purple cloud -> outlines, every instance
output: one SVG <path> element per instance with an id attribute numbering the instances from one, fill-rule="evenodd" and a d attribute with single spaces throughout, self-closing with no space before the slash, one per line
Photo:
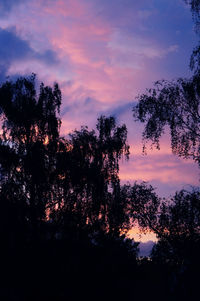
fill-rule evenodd
<path id="1" fill-rule="evenodd" d="M 17 36 L 17 35 L 14 28 L 4 29 L 0 29 L 0 46 L 1 44 L 0 53 L 0 78 L 1 82 L 5 77 L 5 76 L 9 75 L 9 69 L 15 61 L 16 62 L 20 62 L 28 60 L 34 60 L 39 61 L 45 64 L 49 65 L 57 63 L 56 53 L 52 50 L 48 50 L 43 53 L 40 53 L 31 48 L 28 42 L 24 40 Z"/>
<path id="2" fill-rule="evenodd" d="M 22 1 L 0 1 L 3 14 L 0 14 L 0 67 L 0 80 L 7 75 L 15 76 L 33 72 L 38 74 L 39 79 L 50 85 L 55 81 L 59 83 L 63 94 L 62 117 L 62 134 L 66 134 L 84 123 L 94 128 L 97 118 L 101 113 L 107 115 L 115 115 L 119 122 L 127 124 L 129 132 L 129 141 L 133 156 L 127 166 L 122 168 L 122 180 L 131 180 L 144 179 L 159 184 L 163 191 L 164 185 L 170 190 L 188 182 L 195 185 L 198 173 L 195 167 L 190 163 L 175 160 L 173 156 L 169 158 L 170 146 L 165 143 L 160 153 L 149 153 L 145 160 L 141 155 L 141 125 L 134 123 L 131 111 L 132 101 L 136 99 L 137 93 L 143 93 L 147 87 L 151 87 L 153 81 L 164 78 L 169 79 L 180 76 L 186 76 L 190 74 L 188 67 L 190 53 L 196 42 L 189 8 L 186 8 L 183 2 L 178 0 L 171 1 L 149 0 L 134 1 L 130 0 L 44 0 Z"/>

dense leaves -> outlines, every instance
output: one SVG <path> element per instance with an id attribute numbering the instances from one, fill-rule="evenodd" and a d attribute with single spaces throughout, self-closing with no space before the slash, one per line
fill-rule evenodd
<path id="1" fill-rule="evenodd" d="M 102 116 L 98 119 L 95 131 L 84 127 L 71 133 L 68 137 L 61 137 L 59 133 L 61 122 L 59 115 L 61 100 L 61 91 L 56 83 L 53 88 L 38 84 L 34 75 L 28 78 L 19 78 L 16 82 L 8 81 L 0 86 L 0 107 L 2 126 L 0 141 L 0 224 L 2 245 L 9 248 L 3 248 L 2 272 L 11 275 L 6 283 L 6 275 L 1 285 L 1 295 L 8 300 L 16 300 L 15 295 L 21 300 L 43 300 L 51 298 L 58 300 L 69 298 L 77 300 L 84 296 L 90 299 L 100 300 L 106 297 L 131 299 L 133 284 L 135 296 L 145 299 L 149 296 L 142 288 L 144 283 L 153 297 L 156 281 L 159 285 L 159 293 L 166 292 L 166 300 L 180 293 L 178 287 L 180 280 L 175 285 L 167 277 L 171 278 L 174 272 L 177 277 L 181 268 L 190 267 L 190 271 L 184 272 L 185 277 L 191 274 L 194 265 L 198 263 L 200 211 L 199 204 L 199 191 L 188 192 L 182 191 L 169 201 L 158 198 L 153 187 L 144 182 L 121 186 L 119 176 L 119 162 L 123 156 L 128 160 L 129 148 L 127 141 L 127 130 L 125 125 L 117 126 L 115 118 Z M 125 235 L 135 225 L 139 226 L 142 232 L 151 231 L 157 235 L 158 241 L 152 252 L 152 259 L 137 260 L 138 244 Z"/>
<path id="2" fill-rule="evenodd" d="M 0 107 L 2 126 L 0 138 L 0 200 L 1 206 L 0 217 L 1 241 L 3 246 L 8 246 L 3 251 L 4 264 L 2 268 L 3 273 L 12 275 L 7 283 L 5 276 L 1 288 L 1 295 L 7 300 L 15 300 L 15 290 L 17 299 L 24 300 L 43 300 L 47 296 L 51 295 L 60 300 L 62 294 L 67 297 L 79 299 L 80 291 L 74 292 L 75 285 L 85 287 L 90 283 L 95 287 L 89 291 L 96 295 L 98 291 L 104 296 L 108 290 L 112 291 L 116 282 L 124 282 L 123 286 L 128 287 L 125 282 L 124 273 L 131 274 L 131 269 L 136 267 L 137 244 L 121 235 L 122 229 L 128 230 L 131 226 L 126 208 L 126 198 L 122 198 L 119 176 L 119 161 L 124 155 L 128 160 L 129 148 L 127 141 L 127 130 L 125 125 L 117 126 L 115 118 L 102 116 L 98 119 L 96 131 L 89 131 L 87 127 L 82 127 L 80 131 L 75 131 L 69 135 L 69 139 L 60 136 L 59 132 L 61 123 L 59 116 L 61 101 L 61 91 L 56 83 L 53 88 L 37 83 L 35 75 L 27 78 L 19 78 L 16 82 L 8 81 L 0 86 Z M 107 279 L 108 284 L 102 290 L 103 279 Z M 124 290 L 120 288 L 118 294 L 122 294 Z M 7 288 L 8 284 L 12 289 Z"/>
<path id="3" fill-rule="evenodd" d="M 192 260 L 197 260 L 200 244 L 200 194 L 199 190 L 195 190 L 191 192 L 186 191 L 182 190 L 175 195 L 170 201 L 162 203 L 160 210 L 157 227 L 159 230 L 159 243 L 155 247 L 153 252 L 154 256 L 158 256 L 160 260 L 170 260 L 178 264 L 178 263 L 182 264 L 187 260 L 187 264 Z"/>
<path id="4" fill-rule="evenodd" d="M 61 122 L 58 115 L 60 110 L 61 100 L 61 93 L 57 84 L 53 87 L 45 87 L 43 82 L 36 91 L 36 79 L 34 74 L 30 78 L 20 78 L 15 82 L 9 81 L 3 84 L 0 89 L 0 102 L 2 125 L 0 152 L 1 182 L 1 194 L 9 200 L 6 206 L 18 202 L 27 212 L 23 211 L 23 218 L 32 230 L 34 236 L 40 235 L 40 225 L 45 222 L 47 215 L 51 222 L 56 221 L 56 225 L 60 227 L 59 231 L 72 223 L 82 230 L 87 228 L 94 231 L 112 232 L 118 235 L 127 218 L 120 198 L 119 169 L 119 161 L 123 155 L 128 159 L 129 147 L 126 142 L 127 136 L 127 130 L 125 125 L 117 126 L 114 118 L 101 116 L 98 120 L 97 127 L 98 134 L 94 131 L 89 131 L 85 126 L 80 130 L 70 134 L 69 139 L 58 136 Z"/>

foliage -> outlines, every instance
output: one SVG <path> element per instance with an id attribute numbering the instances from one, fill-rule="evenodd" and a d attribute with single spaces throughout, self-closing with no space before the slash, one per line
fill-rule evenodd
<path id="1" fill-rule="evenodd" d="M 39 235 L 39 226 L 43 221 L 45 217 L 45 209 L 48 201 L 52 195 L 50 179 L 54 168 L 54 158 L 59 134 L 59 130 L 61 121 L 58 117 L 61 101 L 61 94 L 57 84 L 52 88 L 40 84 L 38 94 L 35 87 L 36 83 L 36 78 L 34 74 L 28 78 L 19 78 L 16 82 L 8 81 L 2 84 L 0 88 L 0 108 L 2 125 L 2 129 L 0 137 L 0 151 L 1 197 L 4 201 L 5 209 L 9 208 L 9 212 L 15 211 L 9 217 L 11 244 L 13 244 L 16 237 L 15 233 L 17 229 L 15 223 L 19 226 L 21 223 L 19 234 L 23 235 L 28 226 L 30 232 L 25 233 L 31 237 Z"/>
<path id="2" fill-rule="evenodd" d="M 61 137 L 59 133 L 61 122 L 59 115 L 61 100 L 61 91 L 56 83 L 53 88 L 41 84 L 37 87 L 36 76 L 25 78 L 19 78 L 16 82 L 8 81 L 0 86 L 0 106 L 2 131 L 0 137 L 0 202 L 1 206 L 0 217 L 1 240 L 3 247 L 8 240 L 8 248 L 3 251 L 3 258 L 7 258 L 3 272 L 11 271 L 9 282 L 13 288 L 17 287 L 20 300 L 33 300 L 51 295 L 55 299 L 62 300 L 63 296 L 78 299 L 84 288 L 88 287 L 84 295 L 87 296 L 88 291 L 92 293 L 91 299 L 95 299 L 98 291 L 100 300 L 109 294 L 110 298 L 124 297 L 131 298 L 133 282 L 136 296 L 140 297 L 142 284 L 145 283 L 153 295 L 154 279 L 159 283 L 161 292 L 169 284 L 164 279 L 165 275 L 171 275 L 166 266 L 164 273 L 159 271 L 160 265 L 175 265 L 196 258 L 199 248 L 199 191 L 188 193 L 184 191 L 178 193 L 168 203 L 157 196 L 153 187 L 145 183 L 121 186 L 119 176 L 119 160 L 124 156 L 128 160 L 129 148 L 127 141 L 127 130 L 125 125 L 118 126 L 114 118 L 102 116 L 97 121 L 96 131 L 84 127 L 71 133 L 68 137 Z M 153 251 L 151 261 L 137 263 L 138 243 L 126 238 L 127 231 L 136 224 L 144 231 L 150 230 L 156 233 L 159 241 Z M 143 275 L 155 269 L 157 274 L 153 273 L 152 278 L 143 280 Z M 1 291 L 4 291 L 5 284 L 1 284 Z M 142 296 L 147 297 L 145 291 Z M 82 289 L 77 291 L 77 286 Z"/>
<path id="3" fill-rule="evenodd" d="M 169 82 L 165 80 L 157 81 L 152 89 L 147 89 L 146 93 L 138 96 L 138 104 L 135 105 L 133 109 L 133 115 L 137 121 L 140 121 L 145 124 L 145 128 L 143 132 L 144 152 L 146 149 L 146 141 L 152 141 L 152 146 L 155 145 L 159 150 L 159 141 L 166 128 L 169 129 L 171 137 L 171 146 L 173 153 L 174 153 L 184 158 L 191 158 L 200 165 L 200 88 L 199 84 L 200 80 L 200 74 L 199 70 L 200 62 L 200 46 L 198 45 L 193 51 L 190 62 L 191 69 L 194 70 L 194 75 L 189 79 L 179 78 L 178 80 Z M 200 4 L 200 0 L 185 0 L 186 3 L 190 5 L 193 16 L 196 26 L 196 31 L 199 35 Z"/>
<path id="4" fill-rule="evenodd" d="M 198 0 L 183 0 L 187 3 L 186 4 L 190 5 L 191 10 L 194 20 L 194 21 L 196 25 L 196 32 L 199 33 L 199 26 L 200 10 L 200 1 Z"/>
<path id="5" fill-rule="evenodd" d="M 19 288 L 23 285 L 23 293 L 20 293 L 20 299 L 38 299 L 38 296 L 29 296 L 28 291 L 36 291 L 46 295 L 46 286 L 50 292 L 59 296 L 60 292 L 58 287 L 63 286 L 62 291 L 67 287 L 69 292 L 77 281 L 79 286 L 86 275 L 85 286 L 88 278 L 98 290 L 99 286 L 92 277 L 93 272 L 99 279 L 100 284 L 105 277 L 113 277 L 117 282 L 125 271 L 129 273 L 130 269 L 136 266 L 137 244 L 121 235 L 122 228 L 130 228 L 129 218 L 126 208 L 125 198 L 121 198 L 122 194 L 119 179 L 119 161 L 124 155 L 128 160 L 129 148 L 127 141 L 127 130 L 125 125 L 117 126 L 115 118 L 102 116 L 98 119 L 96 131 L 89 131 L 87 127 L 82 127 L 80 131 L 75 131 L 69 135 L 69 139 L 60 136 L 59 132 L 61 123 L 59 116 L 61 101 L 61 92 L 57 84 L 52 88 L 43 84 L 38 85 L 35 75 L 28 77 L 6 82 L 0 86 L 0 108 L 1 118 L 0 151 L 0 202 L 1 206 L 0 217 L 1 240 L 3 247 L 8 242 L 7 247 L 3 254 L 6 264 L 3 268 L 3 273 L 10 271 L 11 278 L 9 280 L 10 285 Z M 20 269 L 22 276 L 17 275 Z M 64 269 L 65 277 L 61 276 Z M 41 288 L 39 282 L 44 283 Z M 7 284 L 3 285 L 2 292 Z M 51 288 L 55 287 L 53 293 Z"/>
<path id="6" fill-rule="evenodd" d="M 193 18 L 195 25 L 195 31 L 198 36 L 199 36 L 200 32 L 200 1 L 198 0 L 184 0 L 186 3 L 187 4 L 190 6 Z M 194 73 L 198 74 L 200 70 L 199 71 L 200 61 L 200 45 L 198 42 L 198 44 L 193 50 L 190 60 L 190 67 L 194 72 Z"/>
<path id="7" fill-rule="evenodd" d="M 146 209 L 146 202 L 144 201 L 144 207 L 143 214 L 139 216 L 139 222 L 142 217 L 140 225 L 144 228 L 148 227 L 157 234 L 158 241 L 153 248 L 151 256 L 152 261 L 149 267 L 155 269 L 162 269 L 161 275 L 166 277 L 165 281 L 168 285 L 167 291 L 169 295 L 167 299 L 180 300 L 195 299 L 195 295 L 198 295 L 198 285 L 196 280 L 199 276 L 200 260 L 199 262 L 200 240 L 200 196 L 198 188 L 189 192 L 182 190 L 169 200 L 164 199 L 157 202 L 150 201 L 150 210 Z M 166 130 L 170 132 L 172 153 L 184 158 L 192 158 L 200 167 L 200 74 L 199 70 L 200 62 L 200 47 L 198 44 L 192 54 L 190 61 L 190 67 L 194 73 L 192 77 L 188 79 L 181 78 L 170 82 L 165 80 L 157 81 L 152 89 L 147 89 L 145 93 L 138 96 L 138 102 L 133 109 L 133 115 L 136 120 L 145 124 L 143 135 L 143 150 L 145 153 L 147 142 L 151 141 L 151 146 L 160 149 L 160 139 Z M 200 15 L 200 0 L 184 0 L 190 6 L 195 24 L 196 33 L 199 35 Z M 148 271 L 147 263 L 144 261 L 144 268 Z M 146 196 L 146 200 L 154 198 Z M 140 207 L 143 202 L 139 201 Z M 144 194 L 140 192 L 140 197 Z"/>
<path id="8" fill-rule="evenodd" d="M 79 131 L 71 133 L 69 139 L 59 136 L 61 122 L 59 115 L 61 100 L 61 91 L 56 83 L 53 88 L 41 84 L 36 90 L 36 78 L 33 74 L 30 78 L 19 78 L 16 82 L 8 81 L 0 86 L 0 108 L 2 123 L 2 129 L 0 141 L 1 195 L 3 202 L 10 212 L 17 210 L 16 219 L 21 221 L 21 228 L 28 229 L 27 235 L 36 237 L 41 235 L 41 230 L 48 214 L 49 221 L 55 224 L 56 231 L 63 235 L 64 231 L 70 233 L 70 231 L 101 231 L 119 236 L 121 230 L 128 222 L 128 218 L 125 212 L 125 202 L 120 198 L 119 167 L 119 161 L 123 155 L 128 159 L 129 149 L 127 142 L 127 130 L 125 125 L 117 126 L 114 118 L 102 116 L 98 119 L 97 128 L 98 135 L 94 130 L 90 131 L 85 126 Z M 8 222 L 13 225 L 11 233 L 16 230 L 15 225 L 15 217 Z M 24 233 L 20 229 L 18 233 Z"/>
<path id="9" fill-rule="evenodd" d="M 120 188 L 118 172 L 119 170 L 119 159 L 124 155 L 128 159 L 129 147 L 126 143 L 127 134 L 127 130 L 125 126 L 117 127 L 113 117 L 108 118 L 101 116 L 98 120 L 97 126 L 98 134 L 97 136 L 94 130 L 90 132 L 85 126 L 80 130 L 70 134 L 70 140 L 62 139 L 65 150 L 62 147 L 57 154 L 57 174 L 60 190 L 60 196 L 56 199 L 60 201 L 60 209 L 52 212 L 52 217 L 56 215 L 60 222 L 64 222 L 62 215 L 77 219 L 80 221 L 74 223 L 81 228 L 91 228 L 95 231 L 115 232 L 117 234 L 124 225 L 126 218 L 124 211 L 124 205 L 120 197 Z"/>
<path id="10" fill-rule="evenodd" d="M 164 131 L 166 126 L 168 126 L 171 136 L 171 145 L 173 153 L 185 158 L 191 158 L 200 165 L 200 94 L 199 75 L 195 75 L 191 80 L 180 79 L 176 82 L 158 81 L 152 89 L 147 90 L 147 94 L 139 95 L 139 103 L 135 106 L 133 110 L 136 120 L 139 120 L 145 124 L 145 128 L 143 134 L 144 148 L 145 146 L 145 142 L 150 140 L 159 150 L 159 141 Z"/>
<path id="11" fill-rule="evenodd" d="M 126 185 L 122 186 L 121 191 L 122 196 L 125 200 L 127 210 L 127 214 L 134 228 L 135 224 L 141 228 L 143 232 L 151 230 L 157 234 L 157 224 L 158 212 L 161 200 L 157 195 L 153 187 L 145 182 L 139 184 L 136 182 L 132 185 Z"/>
<path id="12" fill-rule="evenodd" d="M 195 190 L 190 192 L 182 190 L 176 193 L 174 197 L 168 202 L 163 202 L 160 211 L 158 222 L 157 229 L 159 229 L 159 237 L 160 239 L 158 243 L 154 248 L 153 253 L 153 258 L 157 257 L 161 260 L 169 260 L 177 264 L 182 264 L 185 262 L 197 260 L 200 243 L 200 190 Z"/>

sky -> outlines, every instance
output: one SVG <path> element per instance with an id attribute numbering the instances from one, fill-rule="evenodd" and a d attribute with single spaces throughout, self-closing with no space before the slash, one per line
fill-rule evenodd
<path id="1" fill-rule="evenodd" d="M 75 129 L 80 129 L 80 125 L 87 125 L 90 129 L 94 128 L 99 115 L 115 116 L 119 124 L 125 123 L 128 128 L 128 141 L 131 147 L 130 161 L 121 163 L 120 176 L 122 183 L 146 181 L 155 187 L 158 195 L 168 197 L 181 188 L 188 188 L 192 185 L 199 185 L 199 169 L 192 161 L 181 159 L 171 154 L 170 141 L 167 133 L 162 139 L 160 151 L 149 149 L 146 156 L 142 155 L 142 134 L 143 125 L 135 122 L 132 116 L 132 107 L 136 103 L 138 94 L 144 93 L 146 88 L 152 87 L 154 81 L 161 79 L 171 80 L 180 77 L 190 77 L 189 61 L 192 50 L 197 43 L 190 11 L 183 0 L 41 0 L 0 0 L 0 81 L 3 82 L 7 76 L 15 78 L 36 73 L 39 81 L 43 81 L 47 85 L 51 85 L 55 82 L 59 83 L 63 96 L 61 114 L 62 121 L 61 134 L 66 135 Z"/>

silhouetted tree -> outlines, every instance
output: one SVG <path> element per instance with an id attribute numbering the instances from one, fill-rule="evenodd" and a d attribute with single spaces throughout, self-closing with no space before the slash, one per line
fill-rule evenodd
<path id="1" fill-rule="evenodd" d="M 102 116 L 98 119 L 97 128 L 98 135 L 95 131 L 89 131 L 86 127 L 82 127 L 80 131 L 76 131 L 70 135 L 69 139 L 59 136 L 60 123 L 59 114 L 61 99 L 61 93 L 57 84 L 53 87 L 45 87 L 43 83 L 36 90 L 36 77 L 34 75 L 26 78 L 19 78 L 16 82 L 8 81 L 0 86 L 0 109 L 2 120 L 2 129 L 0 140 L 1 195 L 2 203 L 10 213 L 13 209 L 15 213 L 10 215 L 9 224 L 12 243 L 14 238 L 19 242 L 15 230 L 20 226 L 19 235 L 27 231 L 28 239 L 42 235 L 42 227 L 51 227 L 51 236 L 64 235 L 64 229 L 73 235 L 73 230 L 90 231 L 90 234 L 100 231 L 119 237 L 122 229 L 128 227 L 129 219 L 127 214 L 125 199 L 121 197 L 121 193 L 119 177 L 119 161 L 123 155 L 128 159 L 129 147 L 127 143 L 127 130 L 125 125 L 117 126 L 115 118 Z"/>
<path id="2" fill-rule="evenodd" d="M 82 127 L 82 129 L 71 134 L 69 140 L 62 140 L 65 151 L 61 149 L 57 156 L 57 169 L 58 177 L 61 181 L 59 185 L 62 191 L 60 199 L 62 205 L 59 210 L 53 210 L 52 215 L 58 219 L 60 215 L 62 221 L 68 225 L 71 223 L 82 229 L 84 228 L 93 231 L 98 231 L 109 232 L 118 235 L 127 219 L 125 212 L 125 205 L 120 197 L 120 183 L 118 174 L 119 170 L 119 160 L 123 155 L 128 159 L 129 147 L 126 142 L 127 136 L 127 130 L 125 125 L 117 126 L 114 118 L 101 116 L 98 120 L 97 127 L 98 135 L 94 131 L 89 131 L 87 127 Z"/>
<path id="3" fill-rule="evenodd" d="M 199 190 L 195 190 L 191 192 L 183 190 L 176 193 L 174 197 L 168 202 L 163 202 L 160 208 L 159 217 L 157 222 L 158 224 L 157 229 L 159 229 L 159 237 L 160 239 L 158 243 L 154 248 L 153 253 L 153 257 L 157 256 L 159 260 L 170 261 L 174 262 L 176 264 L 184 264 L 185 262 L 188 264 L 196 260 L 197 261 L 200 244 L 200 194 Z"/>
<path id="4" fill-rule="evenodd" d="M 159 150 L 159 141 L 161 136 L 164 132 L 166 125 L 169 128 L 171 136 L 171 145 L 173 153 L 174 153 L 185 158 L 191 157 L 200 165 L 200 95 L 199 75 L 196 75 L 190 80 L 179 79 L 178 81 L 174 82 L 161 81 L 156 83 L 154 88 L 147 91 L 147 94 L 139 95 L 139 102 L 133 109 L 135 118 L 146 124 L 143 134 L 144 147 L 145 146 L 145 142 L 150 140 Z"/>
<path id="5" fill-rule="evenodd" d="M 194 190 L 191 192 L 181 190 L 167 203 L 166 201 L 162 203 L 160 210 L 160 214 L 158 219 L 159 239 L 157 243 L 153 248 L 151 255 L 154 264 L 168 270 L 169 287 L 168 290 L 175 300 L 188 300 L 188 298 L 194 299 L 199 294 L 198 287 L 198 283 L 200 263 L 199 257 L 200 247 L 200 195 L 199 190 Z"/>
<path id="6" fill-rule="evenodd" d="M 8 81 L 0 86 L 0 109 L 2 124 L 2 129 L 0 137 L 0 151 L 1 195 L 4 204 L 11 214 L 13 208 L 17 209 L 14 215 L 10 214 L 9 226 L 13 225 L 11 232 L 16 232 L 15 221 L 19 226 L 21 220 L 25 221 L 34 236 L 40 232 L 38 228 L 46 216 L 45 212 L 47 203 L 52 197 L 53 192 L 50 179 L 55 166 L 55 156 L 59 136 L 60 120 L 57 115 L 61 102 L 61 93 L 57 84 L 53 88 L 47 87 L 41 84 L 37 93 L 35 83 L 35 74 L 27 78 L 19 78 L 16 82 Z M 23 232 L 21 227 L 21 234 Z"/>
<path id="7" fill-rule="evenodd" d="M 195 25 L 195 31 L 198 36 L 200 35 L 200 1 L 198 0 L 185 0 L 186 3 L 190 6 L 193 18 Z M 191 56 L 190 63 L 190 67 L 195 73 L 199 73 L 200 59 L 200 45 L 198 42 L 198 44 L 194 49 Z"/>
<path id="8" fill-rule="evenodd" d="M 127 141 L 127 130 L 125 125 L 118 126 L 114 117 L 101 116 L 97 122 L 96 131 L 84 127 L 71 133 L 68 138 L 59 136 L 61 122 L 59 115 L 61 100 L 61 93 L 56 83 L 53 88 L 44 86 L 43 82 L 37 87 L 36 76 L 20 78 L 15 82 L 8 81 L 0 86 L 0 110 L 2 121 L 2 128 L 0 136 L 0 218 L 1 240 L 4 246 L 7 237 L 9 249 L 4 252 L 3 258 L 8 258 L 2 272 L 9 272 L 9 281 L 20 300 L 32 300 L 52 297 L 59 300 L 63 298 L 79 299 L 91 292 L 91 298 L 118 298 L 132 298 L 132 288 L 134 284 L 134 295 L 145 299 L 148 294 L 140 291 L 145 283 L 152 295 L 157 283 L 161 291 L 166 290 L 166 301 L 170 293 L 170 279 L 174 266 L 183 267 L 193 266 L 198 263 L 199 243 L 199 223 L 200 219 L 199 198 L 199 191 L 188 192 L 182 191 L 168 202 L 159 198 L 152 186 L 145 183 L 121 186 L 119 176 L 119 161 L 124 156 L 128 160 L 129 148 Z M 158 242 L 152 253 L 152 261 L 144 260 L 138 264 L 136 258 L 138 251 L 138 244 L 126 237 L 127 231 L 136 224 L 144 231 L 150 230 L 157 234 Z M 194 159 L 198 161 L 198 151 L 192 147 Z M 183 274 L 185 278 L 189 278 L 193 270 Z M 192 287 L 188 281 L 187 292 Z M 0 284 L 0 291 L 7 286 Z M 177 293 L 181 291 L 176 284 Z M 11 292 L 11 301 L 15 298 Z M 180 271 L 176 268 L 176 275 Z"/>
<path id="9" fill-rule="evenodd" d="M 190 66 L 194 72 L 194 76 L 189 79 L 180 78 L 176 81 L 167 81 L 165 80 L 157 81 L 152 89 L 147 89 L 145 94 L 138 96 L 138 104 L 135 105 L 133 109 L 133 115 L 137 121 L 138 120 L 145 124 L 145 128 L 143 132 L 144 152 L 146 147 L 146 142 L 151 141 L 159 150 L 159 141 L 166 128 L 170 130 L 172 151 L 179 156 L 186 158 L 190 157 L 191 158 L 200 165 L 200 85 L 199 87 L 200 77 L 199 69 L 200 63 L 199 56 L 200 52 L 200 48 L 198 45 L 194 50 L 191 59 Z M 199 0 L 185 1 L 190 4 L 194 19 L 197 26 L 197 32 L 199 35 L 199 23 L 200 13 L 199 15 L 200 4 Z"/>
<path id="10" fill-rule="evenodd" d="M 126 208 L 127 214 L 130 220 L 129 222 L 132 226 L 136 225 L 140 227 L 143 232 L 151 230 L 157 234 L 158 229 L 157 228 L 158 216 L 159 208 L 161 203 L 161 199 L 157 195 L 153 187 L 144 182 L 140 184 L 134 183 L 134 185 L 125 185 L 121 187 L 121 194 L 123 199 L 125 199 Z"/>

